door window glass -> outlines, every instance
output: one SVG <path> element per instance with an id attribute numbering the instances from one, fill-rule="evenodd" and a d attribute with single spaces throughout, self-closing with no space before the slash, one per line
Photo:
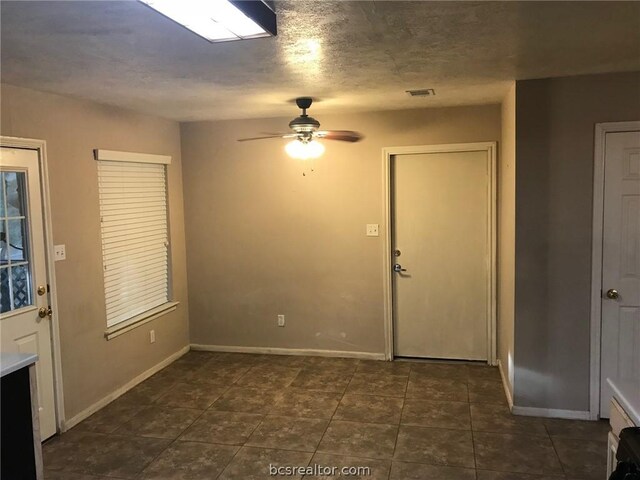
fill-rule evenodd
<path id="1" fill-rule="evenodd" d="M 0 173 L 0 314 L 25 307 L 33 304 L 29 243 L 28 218 L 26 191 L 26 172 L 5 171 Z"/>

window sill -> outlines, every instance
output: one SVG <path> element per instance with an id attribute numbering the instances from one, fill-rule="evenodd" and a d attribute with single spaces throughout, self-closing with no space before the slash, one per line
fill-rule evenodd
<path id="1" fill-rule="evenodd" d="M 140 326 L 168 313 L 175 311 L 180 302 L 168 302 L 164 304 L 147 311 L 130 319 L 107 328 L 105 335 L 106 340 L 110 340 Z"/>

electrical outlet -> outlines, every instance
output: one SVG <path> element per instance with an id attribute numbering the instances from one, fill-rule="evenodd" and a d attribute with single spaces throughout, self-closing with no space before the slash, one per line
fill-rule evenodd
<path id="1" fill-rule="evenodd" d="M 368 236 L 372 236 L 376 237 L 379 236 L 379 225 L 377 224 L 367 224 L 366 227 L 366 235 Z"/>
<path id="2" fill-rule="evenodd" d="M 150 339 L 150 343 L 155 343 L 155 330 L 150 330 L 149 335 Z"/>
<path id="3" fill-rule="evenodd" d="M 284 327 L 285 325 L 285 315 L 280 315 L 279 313 L 277 323 L 279 327 Z"/>
<path id="4" fill-rule="evenodd" d="M 58 261 L 65 260 L 66 258 L 66 248 L 64 244 L 60 245 L 55 245 L 54 248 L 54 261 Z"/>

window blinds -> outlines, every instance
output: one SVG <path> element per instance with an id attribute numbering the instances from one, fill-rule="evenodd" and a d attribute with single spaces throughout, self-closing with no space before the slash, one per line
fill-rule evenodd
<path id="1" fill-rule="evenodd" d="M 107 328 L 168 302 L 168 238 L 167 215 L 166 172 L 164 164 L 99 160 L 98 165 L 99 193 L 105 294 L 106 300 Z"/>

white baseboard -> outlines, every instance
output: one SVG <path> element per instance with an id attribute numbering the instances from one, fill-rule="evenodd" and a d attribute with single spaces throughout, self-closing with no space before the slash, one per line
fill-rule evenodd
<path id="1" fill-rule="evenodd" d="M 591 420 L 590 411 L 581 411 L 543 408 L 531 407 L 523 407 L 515 405 L 512 408 L 512 413 L 517 415 L 542 417 L 581 420 Z"/>
<path id="2" fill-rule="evenodd" d="M 513 399 L 509 385 L 508 379 L 506 373 L 503 368 L 502 363 L 499 358 L 497 361 L 498 368 L 501 376 L 503 386 L 507 400 L 509 408 L 512 412 L 514 407 L 513 403 Z"/>
<path id="3" fill-rule="evenodd" d="M 146 371 L 134 378 L 130 381 L 110 394 L 106 396 L 86 409 L 82 411 L 70 419 L 62 421 L 62 432 L 65 432 L 107 405 L 137 385 L 150 377 L 176 360 L 188 352 L 191 348 L 187 345 Z"/>
<path id="4" fill-rule="evenodd" d="M 285 355 L 339 357 L 376 360 L 385 360 L 385 354 L 381 353 L 350 351 L 323 350 L 319 349 L 303 349 L 287 348 L 265 347 L 233 346 L 217 345 L 191 344 L 191 350 L 219 352 L 242 353 Z"/>

